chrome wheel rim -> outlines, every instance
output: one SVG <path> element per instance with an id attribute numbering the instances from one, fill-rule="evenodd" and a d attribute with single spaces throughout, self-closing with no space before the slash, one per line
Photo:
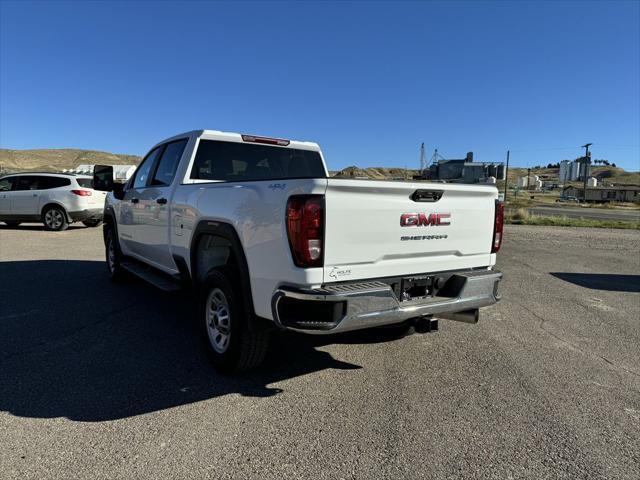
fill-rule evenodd
<path id="1" fill-rule="evenodd" d="M 218 288 L 214 288 L 209 294 L 207 300 L 206 324 L 209 341 L 213 349 L 218 353 L 224 353 L 228 349 L 231 332 L 230 317 L 230 311 L 227 299 L 223 291 Z"/>
<path id="2" fill-rule="evenodd" d="M 48 227 L 52 229 L 57 229 L 61 227 L 63 220 L 62 212 L 56 209 L 51 209 L 46 212 L 45 217 L 45 222 Z"/>

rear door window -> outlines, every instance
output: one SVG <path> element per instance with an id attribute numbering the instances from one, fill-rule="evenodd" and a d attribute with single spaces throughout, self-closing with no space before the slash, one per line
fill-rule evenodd
<path id="1" fill-rule="evenodd" d="M 16 184 L 14 190 L 20 191 L 33 190 L 38 190 L 38 177 L 34 176 L 21 176 L 17 178 Z"/>
<path id="2" fill-rule="evenodd" d="M 319 153 L 314 151 L 244 143 L 209 140 L 200 140 L 191 175 L 192 179 L 214 180 L 221 181 L 252 181 L 303 178 L 326 178 L 325 170 Z"/>
<path id="3" fill-rule="evenodd" d="M 176 172 L 177 167 L 187 143 L 187 139 L 177 141 L 166 144 L 166 146 L 157 167 L 153 178 L 152 185 L 157 186 L 166 186 L 171 185 Z"/>

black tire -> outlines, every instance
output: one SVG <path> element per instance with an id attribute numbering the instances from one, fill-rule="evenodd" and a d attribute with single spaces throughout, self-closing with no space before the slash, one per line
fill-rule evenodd
<path id="1" fill-rule="evenodd" d="M 127 276 L 127 271 L 122 266 L 122 262 L 123 256 L 120 249 L 114 228 L 107 224 L 105 226 L 105 257 L 107 269 L 111 280 L 114 282 L 119 283 L 125 280 Z"/>
<path id="2" fill-rule="evenodd" d="M 241 296 L 239 288 L 234 288 L 235 283 L 232 277 L 227 271 L 213 270 L 208 275 L 200 289 L 200 306 L 197 320 L 200 326 L 207 353 L 216 370 L 225 374 L 249 370 L 258 366 L 263 360 L 267 350 L 269 339 L 269 331 L 266 321 L 254 318 L 246 304 L 246 300 Z M 226 336 L 226 347 L 224 341 L 225 331 L 229 333 Z M 222 301 L 219 305 L 214 297 Z"/>
<path id="3" fill-rule="evenodd" d="M 101 226 L 102 220 L 100 219 L 89 219 L 91 220 L 86 220 L 82 222 L 86 227 L 90 227 L 90 228 L 99 226 L 100 224 Z"/>
<path id="4" fill-rule="evenodd" d="M 42 216 L 42 219 L 45 229 L 49 231 L 63 231 L 68 228 L 69 224 L 65 210 L 61 207 L 57 206 L 49 206 L 44 209 Z"/>
<path id="5" fill-rule="evenodd" d="M 5 221 L 4 223 L 10 228 L 14 228 L 18 227 L 21 223 L 22 222 L 10 221 Z"/>

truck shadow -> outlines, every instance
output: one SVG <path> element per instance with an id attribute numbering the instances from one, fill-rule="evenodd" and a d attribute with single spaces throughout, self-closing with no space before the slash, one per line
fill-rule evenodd
<path id="1" fill-rule="evenodd" d="M 35 231 L 46 231 L 43 224 L 37 223 L 21 223 L 19 226 L 11 227 L 3 223 L 0 223 L 0 230 L 12 230 Z M 78 230 L 90 228 L 82 224 L 77 222 L 69 225 L 66 231 L 73 230 Z M 57 233 L 56 231 L 51 233 Z"/>
<path id="2" fill-rule="evenodd" d="M 41 418 L 65 417 L 77 421 L 98 422 L 133 416 L 230 394 L 258 397 L 273 396 L 283 391 L 269 385 L 291 378 L 327 369 L 358 369 L 362 367 L 334 359 L 330 354 L 314 348 L 322 343 L 312 337 L 296 336 L 293 342 L 279 335 L 265 365 L 254 372 L 232 377 L 219 376 L 210 366 L 195 322 L 192 297 L 187 294 L 168 295 L 135 280 L 126 285 L 114 285 L 107 279 L 104 262 L 47 260 L 6 262 L 0 263 L 0 409 L 17 416 Z"/>
<path id="3" fill-rule="evenodd" d="M 557 272 L 550 272 L 550 275 L 570 283 L 583 287 L 596 290 L 600 290 L 622 292 L 640 292 L 640 275 L 620 274 L 581 273 Z"/>

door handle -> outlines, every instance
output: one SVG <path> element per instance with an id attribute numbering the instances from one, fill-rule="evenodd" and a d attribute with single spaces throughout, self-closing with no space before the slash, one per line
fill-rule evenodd
<path id="1" fill-rule="evenodd" d="M 139 199 L 137 198 L 131 198 L 131 203 L 132 203 L 136 204 L 139 203 Z"/>
<path id="2" fill-rule="evenodd" d="M 167 199 L 165 198 L 158 198 L 156 201 L 158 204 L 163 205 L 167 203 Z"/>
<path id="3" fill-rule="evenodd" d="M 409 197 L 415 202 L 436 202 L 442 198 L 444 191 L 440 190 L 432 190 L 418 189 Z"/>

